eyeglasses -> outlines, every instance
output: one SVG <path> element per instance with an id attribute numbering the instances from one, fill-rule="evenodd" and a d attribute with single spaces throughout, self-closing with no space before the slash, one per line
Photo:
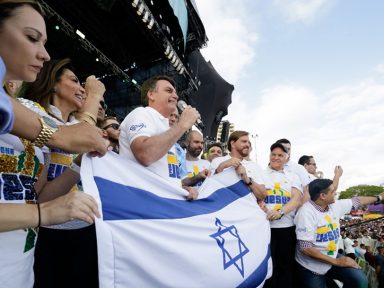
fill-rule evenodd
<path id="1" fill-rule="evenodd" d="M 106 103 L 102 100 L 99 102 L 101 106 L 104 110 L 107 110 L 108 107 Z"/>
<path id="2" fill-rule="evenodd" d="M 113 123 L 108 125 L 101 129 L 105 130 L 111 127 L 112 129 L 117 130 L 119 129 L 120 125 L 116 123 Z"/>
<path id="3" fill-rule="evenodd" d="M 316 163 L 309 163 L 306 165 L 310 165 L 317 166 Z"/>

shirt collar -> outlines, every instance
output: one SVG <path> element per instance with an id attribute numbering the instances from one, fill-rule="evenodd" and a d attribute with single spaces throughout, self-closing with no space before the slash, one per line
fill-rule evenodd
<path id="1" fill-rule="evenodd" d="M 314 208 L 320 212 L 327 212 L 329 210 L 329 206 L 328 205 L 324 208 L 323 208 L 315 203 L 314 201 L 310 200 L 309 201 L 314 207 Z"/>

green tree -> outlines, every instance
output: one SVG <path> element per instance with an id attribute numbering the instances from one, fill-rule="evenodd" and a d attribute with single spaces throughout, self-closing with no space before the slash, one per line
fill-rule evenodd
<path id="1" fill-rule="evenodd" d="M 348 188 L 344 191 L 340 192 L 339 199 L 347 199 L 351 198 L 355 196 L 374 196 L 379 194 L 384 191 L 384 187 L 371 185 L 356 185 L 358 186 L 353 186 Z"/>

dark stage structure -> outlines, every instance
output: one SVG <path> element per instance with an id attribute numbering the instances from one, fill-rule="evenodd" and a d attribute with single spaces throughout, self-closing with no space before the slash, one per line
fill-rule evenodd
<path id="1" fill-rule="evenodd" d="M 214 140 L 221 120 L 228 113 L 227 109 L 231 102 L 231 97 L 234 86 L 228 83 L 219 75 L 210 62 L 205 61 L 199 50 L 206 46 L 208 40 L 194 0 L 177 1 L 173 0 L 86 0 L 79 1 L 68 0 L 39 0 L 45 10 L 48 36 L 47 49 L 53 59 L 68 57 L 72 59 L 78 76 L 83 80 L 93 73 L 104 83 L 107 89 L 105 99 L 109 108 L 107 113 L 115 115 L 121 119 L 132 110 L 141 105 L 139 89 L 142 82 L 153 75 L 164 74 L 172 77 L 176 82 L 179 97 L 199 110 L 205 127 L 202 132 L 207 139 Z"/>

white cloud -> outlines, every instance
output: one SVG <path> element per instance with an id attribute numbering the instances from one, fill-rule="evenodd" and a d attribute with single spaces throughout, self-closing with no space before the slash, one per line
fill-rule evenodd
<path id="1" fill-rule="evenodd" d="M 251 70 L 256 53 L 258 34 L 247 24 L 253 19 L 247 10 L 246 1 L 208 0 L 197 0 L 198 6 L 210 43 L 202 51 L 207 60 L 211 60 L 214 66 L 223 78 L 235 85 L 227 119 L 235 123 L 236 129 L 242 129 L 258 135 L 256 149 L 259 163 L 263 168 L 267 165 L 270 145 L 276 140 L 283 137 L 291 140 L 293 145 L 292 159 L 296 160 L 303 154 L 314 155 L 318 164 L 318 169 L 324 172 L 326 177 L 332 178 L 335 165 L 343 165 L 344 173 L 340 185 L 341 190 L 356 184 L 379 184 L 384 182 L 383 173 L 384 155 L 383 151 L 384 127 L 383 113 L 384 109 L 384 85 L 373 79 L 363 80 L 344 86 L 337 86 L 327 92 L 320 93 L 312 90 L 303 83 L 278 83 L 258 92 L 251 84 L 247 87 L 238 87 L 237 81 Z M 309 22 L 316 18 L 334 3 L 328 0 L 274 0 L 273 4 L 284 14 L 288 21 Z M 384 63 L 376 67 L 377 72 L 384 73 Z"/>
<path id="2" fill-rule="evenodd" d="M 342 189 L 353 185 L 364 184 L 382 184 L 384 156 L 382 145 L 384 137 L 384 122 L 382 114 L 384 110 L 384 104 L 382 100 L 384 93 L 384 86 L 372 81 L 362 81 L 357 84 L 338 88 L 321 95 L 317 95 L 312 91 L 298 84 L 277 85 L 261 92 L 261 100 L 258 107 L 253 107 L 237 95 L 229 109 L 228 119 L 235 123 L 237 129 L 243 129 L 248 131 L 252 134 L 258 134 L 257 153 L 259 164 L 264 167 L 268 162 L 269 146 L 279 138 L 287 138 L 291 140 L 293 147 L 292 159 L 296 161 L 303 154 L 314 155 L 318 164 L 318 169 L 324 172 L 326 177 L 332 178 L 335 165 L 342 165 L 345 172 L 340 185 Z"/>
<path id="3" fill-rule="evenodd" d="M 229 5 L 228 1 L 216 0 L 198 0 L 197 3 L 200 15 L 202 19 L 209 39 L 208 46 L 201 51 L 207 61 L 211 61 L 216 70 L 230 83 L 236 83 L 244 74 L 244 70 L 253 60 L 255 56 L 255 44 L 258 38 L 257 33 L 251 30 L 251 27 L 246 24 L 246 19 L 247 15 L 245 3 L 237 1 L 235 5 Z"/>
<path id="4" fill-rule="evenodd" d="M 273 4 L 278 10 L 285 17 L 288 22 L 305 22 L 305 23 L 313 21 L 317 16 L 328 8 L 332 1 L 328 0 L 274 0 Z"/>
<path id="5" fill-rule="evenodd" d="M 380 74 L 384 74 L 384 64 L 378 64 L 375 69 L 375 71 L 379 73 Z"/>

